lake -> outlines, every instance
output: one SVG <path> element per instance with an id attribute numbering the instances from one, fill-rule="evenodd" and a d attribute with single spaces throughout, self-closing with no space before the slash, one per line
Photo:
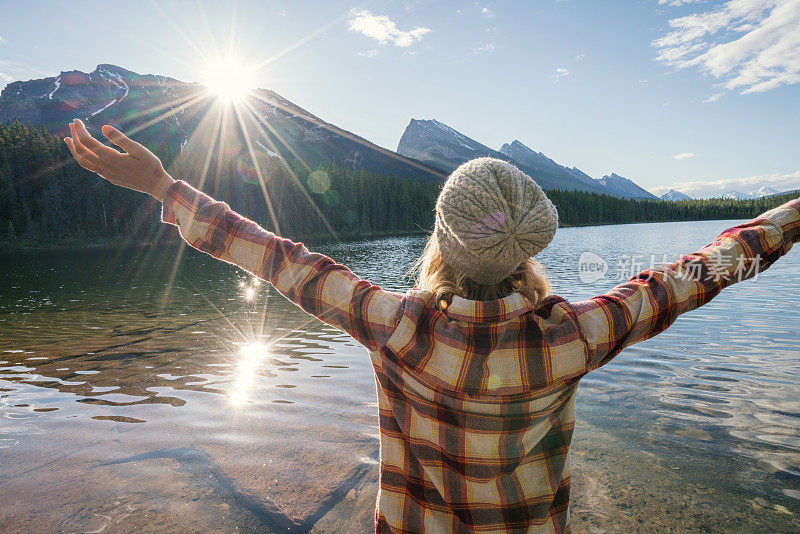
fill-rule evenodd
<path id="1" fill-rule="evenodd" d="M 377 482 L 378 435 L 375 384 L 367 352 L 346 335 L 310 317 L 246 273 L 188 248 L 153 247 L 113 251 L 38 252 L 0 258 L 0 528 L 3 532 L 234 531 L 297 532 L 365 532 L 372 529 Z M 755 279 L 730 287 L 707 306 L 685 315 L 662 335 L 627 349 L 607 366 L 584 377 L 579 388 L 574 443 L 572 515 L 575 532 L 681 531 L 798 532 L 800 523 L 800 254 L 796 249 Z M 540 258 L 554 284 L 553 292 L 569 299 L 584 299 L 613 287 L 620 277 L 700 248 L 736 221 L 708 221 L 563 228 Z M 403 291 L 411 284 L 402 276 L 422 249 L 424 237 L 401 237 L 314 246 L 385 289 Z M 607 276 L 587 283 L 578 274 L 581 253 L 594 251 L 608 263 Z"/>

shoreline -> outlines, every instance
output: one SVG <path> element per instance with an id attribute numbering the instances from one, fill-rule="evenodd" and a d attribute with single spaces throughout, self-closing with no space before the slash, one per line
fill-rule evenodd
<path id="1" fill-rule="evenodd" d="M 0 258 L 32 252 L 61 252 L 79 250 L 117 250 L 136 247 L 163 246 L 175 246 L 183 243 L 183 239 L 167 239 L 155 241 L 131 241 L 120 239 L 105 238 L 90 242 L 31 243 L 21 240 L 13 247 L 6 243 L 0 243 Z M 354 235 L 334 236 L 330 234 L 317 234 L 290 236 L 281 236 L 297 242 L 310 243 L 328 243 L 335 241 L 349 242 L 370 239 L 409 236 L 428 236 L 432 230 L 405 230 L 393 232 L 371 232 L 365 235 Z M 671 223 L 686 222 L 729 221 L 748 219 L 673 219 L 671 220 L 618 222 L 575 224 L 563 224 L 558 228 L 578 228 L 620 225 Z"/>

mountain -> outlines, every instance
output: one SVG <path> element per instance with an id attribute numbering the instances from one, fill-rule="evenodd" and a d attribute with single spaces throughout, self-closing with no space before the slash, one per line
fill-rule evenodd
<path id="1" fill-rule="evenodd" d="M 577 168 L 568 168 L 557 163 L 540 152 L 537 152 L 515 139 L 511 144 L 506 143 L 500 148 L 500 152 L 527 167 L 543 173 L 557 174 L 562 173 L 575 178 L 593 188 L 597 186 L 595 180 Z"/>
<path id="2" fill-rule="evenodd" d="M 593 188 L 600 186 L 601 192 L 614 196 L 628 198 L 655 199 L 656 197 L 630 180 L 613 173 L 598 179 L 594 179 L 576 167 L 568 168 L 557 163 L 545 155 L 530 148 L 519 141 L 515 139 L 511 144 L 506 143 L 501 147 L 500 152 L 531 169 L 534 169 L 542 173 L 549 173 L 555 175 L 565 175 L 577 179 Z"/>
<path id="3" fill-rule="evenodd" d="M 673 189 L 671 189 L 659 197 L 662 200 L 675 201 L 689 200 L 693 199 L 689 196 Z"/>
<path id="4" fill-rule="evenodd" d="M 436 120 L 422 120 L 412 119 L 400 139 L 397 152 L 402 155 L 422 161 L 443 171 L 448 173 L 464 162 L 477 157 L 489 156 L 508 160 L 504 155 L 464 135 L 450 127 Z"/>
<path id="5" fill-rule="evenodd" d="M 732 189 L 722 194 L 720 198 L 729 199 L 735 199 L 739 200 L 746 199 L 752 199 L 777 195 L 781 193 L 780 192 L 768 186 L 763 186 L 753 193 L 747 193 Z"/>
<path id="6" fill-rule="evenodd" d="M 42 79 L 9 83 L 0 94 L 0 124 L 14 120 L 44 127 L 55 134 L 65 134 L 68 122 L 75 117 L 83 119 L 90 131 L 97 132 L 102 124 L 111 124 L 127 132 L 133 132 L 136 139 L 151 146 L 168 145 L 174 155 L 186 148 L 199 159 L 216 145 L 217 135 L 226 136 L 225 156 L 233 160 L 246 156 L 249 148 L 265 156 L 298 159 L 313 167 L 333 163 L 351 168 L 437 182 L 446 177 L 441 171 L 373 144 L 358 136 L 324 121 L 272 91 L 261 89 L 253 91 L 238 109 L 222 104 L 200 85 L 153 74 L 142 75 L 114 65 L 100 64 L 90 74 L 75 70 L 62 72 L 57 76 Z"/>
<path id="7" fill-rule="evenodd" d="M 477 157 L 487 156 L 509 161 L 534 178 L 541 187 L 547 190 L 576 190 L 609 195 L 623 198 L 654 199 L 657 198 L 630 180 L 614 174 L 598 179 L 594 179 L 576 167 L 570 168 L 559 164 L 542 153 L 534 150 L 517 140 L 505 144 L 497 151 L 436 120 L 424 120 L 412 119 L 404 132 L 397 149 L 398 153 L 421 161 L 444 172 L 448 173 L 464 162 Z"/>
<path id="8" fill-rule="evenodd" d="M 732 189 L 722 194 L 720 198 L 727 199 L 734 199 L 739 200 L 750 199 L 755 198 L 754 195 Z"/>
<path id="9" fill-rule="evenodd" d="M 710 182 L 706 184 L 692 184 L 691 193 L 691 198 L 700 199 L 724 198 L 729 199 L 756 199 L 791 193 L 797 189 L 797 185 L 800 181 L 800 173 L 793 173 L 776 180 L 772 177 L 755 177 L 734 181 L 730 183 L 720 182 Z M 665 186 L 652 189 L 654 193 L 662 198 L 667 195 L 671 195 L 676 190 Z M 675 200 L 680 198 L 672 198 Z"/>
<path id="10" fill-rule="evenodd" d="M 606 190 L 609 194 L 625 198 L 644 199 L 655 199 L 659 198 L 650 193 L 636 184 L 631 180 L 618 175 L 615 172 L 597 180 Z"/>
<path id="11" fill-rule="evenodd" d="M 446 173 L 450 172 L 462 163 L 476 157 L 489 156 L 514 163 L 523 171 L 535 178 L 538 184 L 545 189 L 575 190 L 601 193 L 605 192 L 601 186 L 576 169 L 572 170 L 561 166 L 543 156 L 526 155 L 525 151 L 537 154 L 517 141 L 503 147 L 508 153 L 503 150 L 497 151 L 472 139 L 450 127 L 436 120 L 424 120 L 412 119 L 401 137 L 397 151 L 401 155 L 419 160 Z"/>
<path id="12" fill-rule="evenodd" d="M 775 195 L 780 194 L 780 192 L 770 187 L 766 186 L 763 186 L 757 190 L 754 194 L 754 196 L 759 197 L 771 196 Z"/>
<path id="13" fill-rule="evenodd" d="M 576 167 L 568 168 L 557 163 L 545 155 L 530 148 L 519 141 L 515 139 L 511 144 L 506 143 L 501 147 L 500 152 L 531 169 L 534 169 L 542 173 L 549 173 L 555 175 L 567 175 L 577 179 L 593 188 L 600 186 L 601 192 L 614 196 L 626 198 L 651 199 L 656 199 L 656 197 L 630 180 L 613 173 L 598 179 L 594 179 Z"/>

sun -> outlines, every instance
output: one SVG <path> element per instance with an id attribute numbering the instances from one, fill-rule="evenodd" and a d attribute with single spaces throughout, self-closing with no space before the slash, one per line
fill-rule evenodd
<path id="1" fill-rule="evenodd" d="M 252 71 L 236 60 L 229 59 L 210 64 L 205 70 L 203 82 L 210 94 L 215 95 L 222 103 L 236 103 L 242 101 L 253 87 Z"/>

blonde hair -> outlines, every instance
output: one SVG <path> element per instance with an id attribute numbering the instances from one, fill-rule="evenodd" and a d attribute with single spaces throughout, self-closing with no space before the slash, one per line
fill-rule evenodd
<path id="1" fill-rule="evenodd" d="M 416 288 L 433 292 L 438 309 L 445 309 L 451 302 L 454 295 L 471 300 L 496 300 L 507 296 L 516 290 L 533 306 L 537 306 L 549 294 L 550 286 L 540 263 L 532 258 L 525 260 L 505 279 L 495 284 L 489 285 L 478 284 L 469 278 L 462 272 L 458 272 L 444 261 L 440 254 L 435 232 L 430 236 L 422 253 L 408 273 L 414 276 Z"/>

